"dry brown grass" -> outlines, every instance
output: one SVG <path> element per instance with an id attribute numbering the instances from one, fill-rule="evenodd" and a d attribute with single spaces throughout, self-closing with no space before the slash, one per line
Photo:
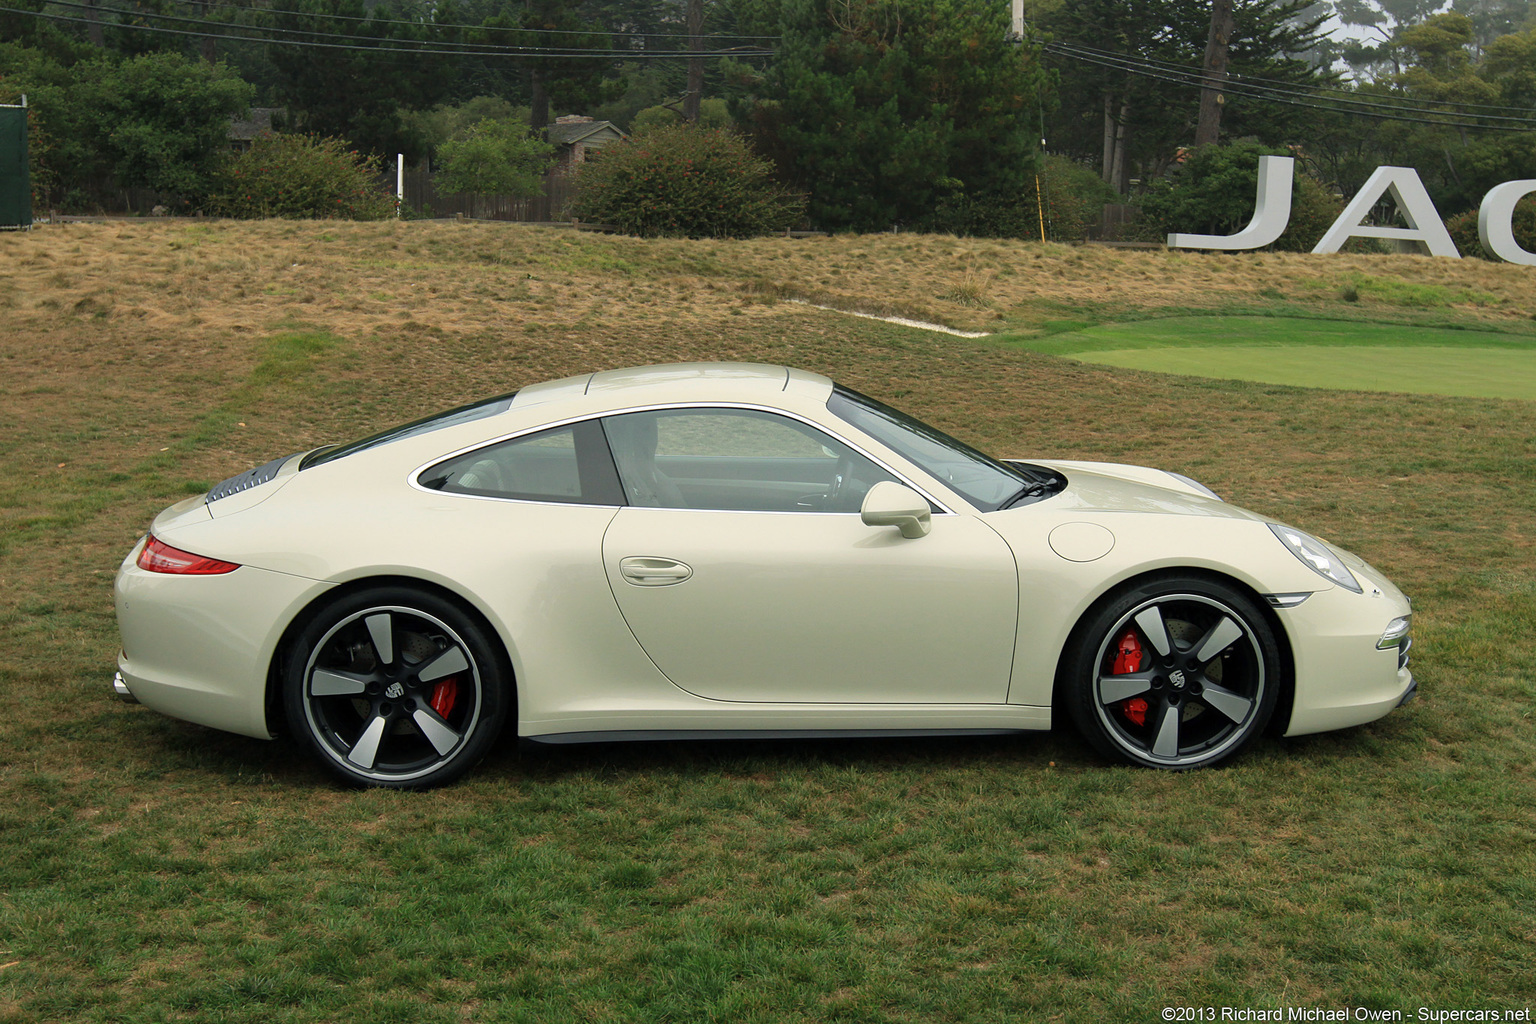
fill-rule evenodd
<path id="1" fill-rule="evenodd" d="M 1339 298 L 1342 287 L 1362 277 L 1444 290 L 1454 314 L 1492 325 L 1530 319 L 1536 310 L 1529 269 L 1508 265 L 1407 256 L 1334 256 L 1141 251 L 935 236 L 887 235 L 735 241 L 644 240 L 514 225 L 419 223 L 347 224 L 156 221 L 52 226 L 0 240 L 0 309 L 48 321 L 95 320 L 134 324 L 147 335 L 198 328 L 210 336 L 242 336 L 295 318 L 346 337 L 377 331 L 442 329 L 461 334 L 622 322 L 641 332 L 682 327 L 727 315 L 754 315 L 773 296 L 805 296 L 843 308 L 910 313 L 968 329 L 1028 328 L 1040 309 L 1103 305 L 1148 313 L 1281 298 L 1348 315 L 1356 306 Z"/>

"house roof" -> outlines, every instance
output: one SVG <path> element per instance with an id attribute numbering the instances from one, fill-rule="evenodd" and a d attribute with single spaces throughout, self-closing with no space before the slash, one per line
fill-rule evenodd
<path id="1" fill-rule="evenodd" d="M 547 136 L 550 142 L 565 145 L 574 145 L 578 143 L 601 140 L 605 142 L 625 139 L 629 136 L 610 121 L 600 121 L 587 120 L 581 121 L 557 122 L 547 127 Z"/>

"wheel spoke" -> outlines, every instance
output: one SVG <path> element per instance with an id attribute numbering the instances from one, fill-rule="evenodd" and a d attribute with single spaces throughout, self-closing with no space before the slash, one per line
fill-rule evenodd
<path id="1" fill-rule="evenodd" d="M 1206 682 L 1203 686 L 1200 700 L 1235 723 L 1240 723 L 1245 719 L 1253 705 L 1253 701 L 1234 692 Z"/>
<path id="2" fill-rule="evenodd" d="M 1232 618 L 1224 616 L 1202 639 L 1196 647 L 1196 658 L 1203 665 L 1213 660 L 1244 635 L 1243 630 Z"/>
<path id="3" fill-rule="evenodd" d="M 1098 691 L 1100 702 L 1107 705 L 1119 702 L 1146 692 L 1151 688 L 1153 672 L 1136 672 L 1124 674 L 1099 676 Z"/>
<path id="4" fill-rule="evenodd" d="M 385 612 L 367 616 L 364 621 L 378 657 L 381 666 L 390 664 L 395 660 L 392 617 L 389 613 Z"/>
<path id="5" fill-rule="evenodd" d="M 311 676 L 310 693 L 311 697 L 348 696 L 362 694 L 366 687 L 366 681 L 326 669 L 315 669 Z"/>
<path id="6" fill-rule="evenodd" d="M 417 708 L 413 713 L 413 719 L 422 733 L 440 755 L 445 755 L 457 745 L 462 738 L 462 734 L 451 728 L 447 722 L 429 709 Z"/>
<path id="7" fill-rule="evenodd" d="M 430 682 L 468 670 L 470 665 L 463 651 L 458 647 L 452 647 L 423 665 L 416 675 L 423 682 Z"/>
<path id="8" fill-rule="evenodd" d="M 1176 757 L 1179 751 L 1179 734 L 1183 706 L 1165 702 L 1152 749 L 1153 754 L 1160 757 Z"/>
<path id="9" fill-rule="evenodd" d="M 1152 646 L 1160 656 L 1167 656 L 1172 649 L 1160 607 L 1151 606 L 1136 614 L 1134 620 Z"/>
<path id="10" fill-rule="evenodd" d="M 365 769 L 372 769 L 377 758 L 379 749 L 388 724 L 388 719 L 381 716 L 372 720 L 347 755 L 347 760 Z"/>

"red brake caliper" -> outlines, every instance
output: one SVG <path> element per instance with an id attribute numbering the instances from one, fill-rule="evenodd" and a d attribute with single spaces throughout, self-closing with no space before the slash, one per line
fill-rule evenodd
<path id="1" fill-rule="evenodd" d="M 433 710 L 441 717 L 446 718 L 452 710 L 456 699 L 458 686 L 456 677 L 449 677 L 435 683 L 429 703 Z"/>
<path id="2" fill-rule="evenodd" d="M 1136 633 L 1132 630 L 1128 630 L 1119 638 L 1117 652 L 1111 674 L 1122 675 L 1139 671 L 1143 661 L 1143 651 Z M 1121 702 L 1121 710 L 1126 718 L 1138 726 L 1144 726 L 1149 705 L 1142 697 L 1133 697 Z"/>

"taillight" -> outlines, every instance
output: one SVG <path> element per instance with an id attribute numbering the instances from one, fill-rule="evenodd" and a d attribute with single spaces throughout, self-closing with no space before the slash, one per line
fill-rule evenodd
<path id="1" fill-rule="evenodd" d="M 238 568 L 237 564 L 195 554 L 171 547 L 151 535 L 136 561 L 139 567 L 148 571 L 171 574 L 198 575 L 212 575 L 229 573 Z"/>

